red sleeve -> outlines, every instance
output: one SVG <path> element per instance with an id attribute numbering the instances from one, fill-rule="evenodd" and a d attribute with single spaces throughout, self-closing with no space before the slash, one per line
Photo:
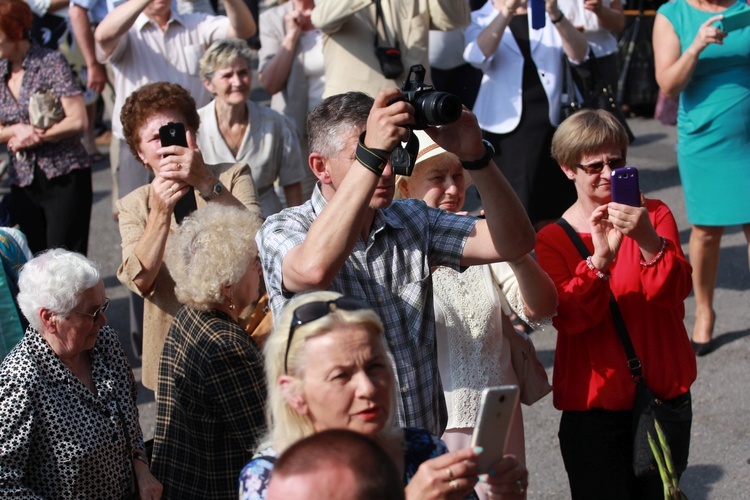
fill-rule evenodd
<path id="1" fill-rule="evenodd" d="M 640 265 L 640 279 L 646 299 L 661 307 L 670 308 L 681 306 L 692 289 L 692 269 L 682 252 L 677 225 L 670 210 L 663 202 L 656 200 L 647 200 L 647 206 L 651 221 L 659 236 L 666 238 L 667 244 L 662 256 L 656 259 L 653 265 Z"/>
<path id="2" fill-rule="evenodd" d="M 610 293 L 609 282 L 598 277 L 587 265 L 565 231 L 557 224 L 549 224 L 537 236 L 536 254 L 538 263 L 554 282 L 558 293 L 558 310 L 553 322 L 559 333 L 568 335 L 581 333 L 590 329 L 601 322 L 605 315 L 609 314 L 608 306 Z M 580 234 L 590 253 L 593 248 L 590 235 Z"/>

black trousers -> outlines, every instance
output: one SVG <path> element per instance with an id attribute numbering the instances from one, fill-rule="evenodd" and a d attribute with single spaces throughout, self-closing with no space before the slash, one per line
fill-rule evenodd
<path id="1" fill-rule="evenodd" d="M 13 215 L 21 230 L 26 236 L 31 252 L 36 253 L 51 248 L 61 247 L 86 255 L 88 243 L 92 202 L 92 181 L 90 168 L 78 169 L 66 174 L 49 180 L 40 169 L 35 167 L 33 183 L 26 187 L 12 186 L 11 191 Z"/>
<path id="2" fill-rule="evenodd" d="M 651 500 L 663 500 L 663 487 L 659 474 L 643 478 L 635 478 L 632 466 L 632 410 L 616 411 L 593 409 L 586 411 L 563 411 L 558 434 L 561 452 L 570 483 L 572 500 Z"/>

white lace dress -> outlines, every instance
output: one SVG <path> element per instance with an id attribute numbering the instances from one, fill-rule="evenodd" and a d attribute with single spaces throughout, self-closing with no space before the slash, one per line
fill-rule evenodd
<path id="1" fill-rule="evenodd" d="M 510 266 L 504 262 L 490 265 L 469 267 L 463 274 L 447 268 L 438 268 L 433 274 L 433 288 L 439 368 L 445 394 L 449 418 L 444 439 L 452 451 L 470 445 L 471 433 L 475 424 L 482 392 L 485 387 L 517 383 L 517 377 L 512 367 L 508 340 L 502 333 L 501 310 L 509 314 L 511 308 L 527 322 L 517 281 Z M 516 410 L 507 449 L 507 453 L 513 453 L 521 462 L 525 462 L 523 425 L 520 403 Z M 502 289 L 504 297 L 498 292 Z"/>

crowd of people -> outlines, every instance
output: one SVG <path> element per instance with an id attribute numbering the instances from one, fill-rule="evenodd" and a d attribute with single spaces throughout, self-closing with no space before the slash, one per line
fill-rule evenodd
<path id="1" fill-rule="evenodd" d="M 561 411 L 559 443 L 573 498 L 662 498 L 661 477 L 634 474 L 631 424 L 636 387 L 611 311 L 619 305 L 649 388 L 660 398 L 690 403 L 690 387 L 697 377 L 695 357 L 715 349 L 713 300 L 721 235 L 726 224 L 742 224 L 750 248 L 750 214 L 742 198 L 750 91 L 749 28 L 728 34 L 715 25 L 723 15 L 750 9 L 743 0 L 672 0 L 657 11 L 654 33 L 656 79 L 665 96 L 680 95 L 678 161 L 691 225 L 689 260 L 683 255 L 675 219 L 665 203 L 641 195 L 637 207 L 612 201 L 611 177 L 627 163 L 628 133 L 607 110 L 583 110 L 561 119 L 564 69 L 596 56 L 606 82 L 617 86 L 616 39 L 626 22 L 620 0 L 372 0 L 287 0 L 262 11 L 244 0 L 174 3 L 169 0 L 72 1 L 69 21 L 88 76 L 83 81 L 60 52 L 39 45 L 30 34 L 45 12 L 20 0 L 0 0 L 0 139 L 9 154 L 10 194 L 0 207 L 4 228 L 0 235 L 2 332 L 0 378 L 0 496 L 34 497 L 247 499 L 312 498 L 324 491 L 347 492 L 361 498 L 523 498 L 535 472 L 526 469 L 522 405 L 514 405 L 506 444 L 471 444 L 485 387 L 524 384 L 528 373 L 513 362 L 515 327 L 555 326 L 557 338 L 552 386 L 554 406 Z M 84 87 L 99 93 L 108 82 L 113 90 L 111 169 L 123 255 L 116 277 L 130 290 L 130 330 L 142 355 L 142 384 L 155 392 L 157 413 L 154 443 L 145 443 L 138 419 L 137 386 L 116 332 L 107 325 L 108 296 L 98 266 L 86 257 L 92 201 L 90 140 L 91 108 L 83 99 Z M 430 87 L 455 92 L 463 106 L 451 121 L 440 118 L 438 99 L 416 102 Z M 62 115 L 43 127 L 31 117 L 29 101 L 44 93 Z M 399 88 L 414 64 L 425 67 L 425 87 L 407 95 Z M 259 47 L 257 80 L 272 97 L 270 108 L 251 100 L 254 52 Z M 684 300 L 694 290 L 697 316 L 691 340 L 684 325 Z M 477 467 L 485 447 L 501 448 L 489 471 Z M 735 175 L 715 176 L 708 167 L 718 154 Z M 481 213 L 466 211 L 470 189 L 481 199 Z M 390 155 L 403 144 L 416 145 L 405 158 Z"/>

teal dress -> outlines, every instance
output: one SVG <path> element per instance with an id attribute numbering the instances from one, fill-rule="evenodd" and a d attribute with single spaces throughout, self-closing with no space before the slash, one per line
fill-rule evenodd
<path id="1" fill-rule="evenodd" d="M 710 44 L 701 53 L 691 80 L 681 94 L 678 115 L 678 164 L 685 197 L 688 219 L 693 225 L 720 226 L 750 223 L 750 203 L 747 198 L 750 185 L 750 26 L 729 33 L 722 45 Z M 673 0 L 661 6 L 658 11 L 671 23 L 680 40 L 681 51 L 685 51 L 693 41 L 701 24 L 718 13 L 701 11 L 693 7 L 685 0 Z M 744 0 L 740 0 L 722 13 L 726 14 L 750 8 Z"/>

